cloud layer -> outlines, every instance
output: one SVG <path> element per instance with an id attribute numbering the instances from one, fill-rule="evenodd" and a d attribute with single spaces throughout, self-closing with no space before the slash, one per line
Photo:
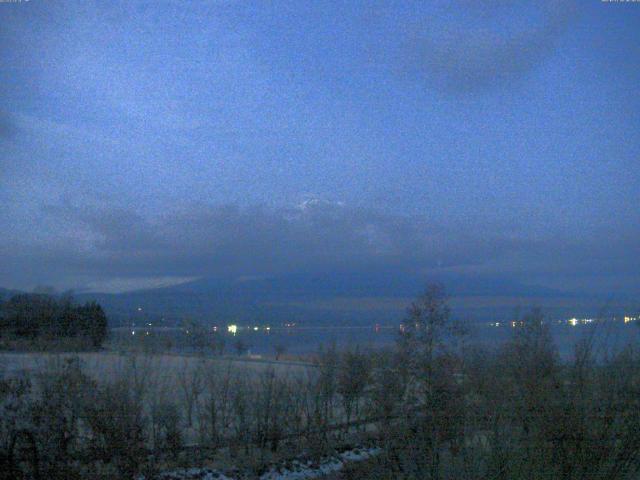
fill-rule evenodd
<path id="1" fill-rule="evenodd" d="M 547 275 L 557 279 L 581 276 L 635 278 L 640 253 L 630 238 L 577 241 L 550 238 L 526 239 L 508 232 L 464 231 L 435 224 L 425 217 L 384 214 L 369 208 L 355 208 L 315 199 L 291 208 L 194 205 L 153 216 L 142 215 L 134 210 L 110 207 L 79 207 L 60 204 L 45 208 L 49 235 L 45 238 L 29 240 L 5 238 L 0 244 L 0 276 L 19 279 L 17 286 L 51 284 L 61 288 L 105 285 L 109 289 L 142 287 L 199 277 L 222 277 L 231 278 L 276 276 L 300 272 L 362 271 L 372 269 L 428 275 L 440 272 L 453 272 L 464 275 L 511 276 L 525 282 L 538 283 Z"/>

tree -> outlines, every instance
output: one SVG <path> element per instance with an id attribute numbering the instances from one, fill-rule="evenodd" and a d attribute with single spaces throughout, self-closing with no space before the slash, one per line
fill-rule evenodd
<path id="1" fill-rule="evenodd" d="M 144 414 L 143 403 L 132 389 L 130 383 L 130 379 L 119 378 L 114 381 L 100 386 L 95 394 L 92 402 L 88 409 L 86 420 L 92 434 L 88 444 L 89 450 L 93 459 L 100 461 L 104 464 L 111 464 L 119 473 L 118 478 L 133 478 L 141 469 L 147 455 L 145 429 L 147 419 Z"/>
<path id="2" fill-rule="evenodd" d="M 338 356 L 335 343 L 331 342 L 326 350 L 321 347 L 319 353 L 319 360 L 317 386 L 319 392 L 319 396 L 321 411 L 321 416 L 323 424 L 329 424 L 330 420 L 333 416 L 334 401 L 336 396 L 337 386 Z M 325 443 L 327 440 L 325 433 Z"/>
<path id="3" fill-rule="evenodd" d="M 223 355 L 226 343 L 224 338 L 221 334 L 217 332 L 213 334 L 212 343 L 212 349 L 214 354 L 217 355 Z"/>
<path id="4" fill-rule="evenodd" d="M 100 346 L 107 336 L 107 318 L 101 306 L 93 301 L 80 306 L 75 304 L 70 296 L 59 298 L 41 294 L 22 294 L 14 296 L 1 306 L 0 317 L 0 329 L 5 333 L 20 338 L 24 338 L 32 340 L 38 337 L 49 339 L 56 339 L 74 337 L 83 337 L 89 340 L 94 348 Z"/>
<path id="5" fill-rule="evenodd" d="M 248 346 L 241 339 L 237 339 L 234 345 L 237 355 L 241 355 L 245 353 L 248 349 Z"/>
<path id="6" fill-rule="evenodd" d="M 76 307 L 73 303 L 71 296 L 66 296 L 57 301 L 55 320 L 52 324 L 47 326 L 48 333 L 58 338 L 76 336 L 80 333 L 84 333 L 86 329 L 85 322 L 85 316 L 83 311 L 83 307 Z"/>
<path id="7" fill-rule="evenodd" d="M 204 388 L 203 379 L 203 363 L 198 363 L 194 364 L 188 359 L 184 359 L 178 381 L 178 383 L 182 392 L 186 409 L 187 426 L 191 427 L 193 422 L 193 411 Z"/>
<path id="8" fill-rule="evenodd" d="M 409 459 L 405 466 L 414 470 L 415 475 L 439 479 L 440 471 L 440 454 L 443 445 L 456 437 L 463 428 L 464 398 L 454 376 L 459 360 L 448 347 L 448 343 L 459 333 L 452 321 L 446 292 L 442 284 L 431 284 L 409 307 L 404 329 L 401 333 L 398 344 L 399 362 L 403 369 L 404 382 L 407 386 L 404 395 L 404 414 L 409 432 L 413 432 Z"/>
<path id="9" fill-rule="evenodd" d="M 87 303 L 79 309 L 81 318 L 83 334 L 91 340 L 93 347 L 100 347 L 106 338 L 108 330 L 108 323 L 106 315 L 102 307 L 94 301 Z"/>
<path id="10" fill-rule="evenodd" d="M 282 344 L 276 344 L 274 348 L 276 356 L 276 360 L 279 360 L 286 351 L 286 347 Z"/>
<path id="11" fill-rule="evenodd" d="M 506 346 L 503 353 L 505 366 L 512 390 L 508 397 L 513 401 L 512 411 L 517 412 L 519 416 L 519 420 L 525 433 L 535 435 L 542 434 L 541 428 L 547 428 L 543 421 L 544 416 L 550 414 L 550 408 L 553 403 L 552 398 L 558 388 L 559 359 L 557 351 L 546 323 L 540 309 L 534 309 L 530 312 L 514 322 L 513 336 Z"/>
<path id="12" fill-rule="evenodd" d="M 84 373 L 79 358 L 52 359 L 47 368 L 39 377 L 39 399 L 34 403 L 32 416 L 35 436 L 38 442 L 39 460 L 41 465 L 40 472 L 51 478 L 78 478 L 76 459 L 84 453 L 83 428 L 82 419 L 85 415 L 96 387 L 96 383 Z"/>
<path id="13" fill-rule="evenodd" d="M 183 445 L 183 439 L 180 422 L 180 416 L 177 406 L 169 400 L 162 398 L 159 402 L 152 405 L 151 412 L 151 420 L 153 435 L 154 448 L 168 451 L 174 460 L 175 460 Z"/>
<path id="14" fill-rule="evenodd" d="M 208 333 L 202 324 L 192 319 L 188 318 L 183 321 L 182 327 L 186 336 L 188 345 L 196 352 L 203 353 L 204 350 L 209 344 L 207 337 Z"/>
<path id="15" fill-rule="evenodd" d="M 10 332 L 19 337 L 23 337 L 32 339 L 47 331 L 55 330 L 54 328 L 58 306 L 56 301 L 52 298 L 44 295 L 34 294 L 20 294 L 12 297 L 4 306 L 5 312 L 5 324 Z"/>
<path id="16" fill-rule="evenodd" d="M 399 340 L 400 353 L 405 356 L 406 363 L 414 372 L 423 371 L 427 376 L 426 380 L 430 379 L 434 355 L 442 351 L 447 331 L 450 326 L 450 309 L 448 305 L 448 298 L 444 288 L 441 284 L 432 284 L 426 287 L 425 292 L 414 301 L 407 310 L 407 317 Z"/>
<path id="17" fill-rule="evenodd" d="M 346 416 L 346 421 L 347 425 L 351 421 L 351 417 L 354 410 L 357 418 L 359 411 L 359 403 L 369 379 L 370 371 L 370 364 L 368 356 L 361 353 L 357 348 L 352 351 L 348 351 L 343 354 L 341 364 L 338 373 L 338 382 L 337 391 L 341 396 Z"/>

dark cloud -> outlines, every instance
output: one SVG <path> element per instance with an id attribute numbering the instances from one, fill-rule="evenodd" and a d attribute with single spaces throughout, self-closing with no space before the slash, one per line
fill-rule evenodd
<path id="1" fill-rule="evenodd" d="M 240 208 L 232 205 L 211 207 L 201 206 L 175 211 L 148 219 L 128 210 L 81 209 L 75 212 L 73 224 L 81 238 L 93 238 L 93 250 L 85 258 L 88 267 L 121 275 L 161 274 L 198 275 L 231 275 L 276 274 L 295 269 L 308 269 L 339 264 L 368 262 L 375 258 L 405 257 L 414 235 L 404 219 L 385 216 L 372 212 L 353 210 L 329 204 L 311 204 L 300 208 L 284 209 L 272 209 L 265 207 Z M 396 237 L 404 232 L 408 234 L 402 242 Z"/>
<path id="2" fill-rule="evenodd" d="M 414 26 L 406 50 L 407 69 L 426 78 L 434 87 L 451 92 L 463 92 L 499 88 L 522 78 L 552 54 L 558 41 L 576 15 L 574 0 L 546 0 L 537 4 L 528 24 L 520 26 L 511 23 L 511 19 L 517 16 L 520 10 L 527 8 L 522 4 L 516 5 L 511 2 L 482 1 L 478 2 L 459 1 L 457 7 L 451 6 L 441 28 L 437 19 L 430 17 Z M 466 12 L 474 17 L 474 24 L 470 25 L 454 12 Z"/>
<path id="3" fill-rule="evenodd" d="M 12 116 L 5 112 L 0 109 L 0 140 L 5 140 L 10 139 L 14 137 L 18 130 L 17 124 Z"/>
<path id="4" fill-rule="evenodd" d="M 444 228 L 431 225 L 423 218 L 384 214 L 365 208 L 352 208 L 325 202 L 307 202 L 295 208 L 241 207 L 231 205 L 221 206 L 194 206 L 150 217 L 122 208 L 50 206 L 45 209 L 45 215 L 61 228 L 56 239 L 49 238 L 41 244 L 11 246 L 7 248 L 7 259 L 11 258 L 15 266 L 29 264 L 44 275 L 32 281 L 50 283 L 56 276 L 83 278 L 125 278 L 277 275 L 300 271 L 330 271 L 335 269 L 396 268 L 417 271 L 421 269 L 470 266 L 494 257 L 498 247 L 507 252 L 518 243 L 506 238 L 477 241 L 462 232 L 454 236 Z"/>
<path id="5" fill-rule="evenodd" d="M 591 272 L 632 275 L 640 266 L 628 256 L 638 248 L 630 247 L 629 240 L 621 237 L 612 243 L 591 239 L 534 239 L 514 236 L 504 232 L 462 231 L 435 225 L 426 218 L 384 214 L 365 208 L 354 208 L 323 202 L 308 202 L 296 208 L 282 208 L 197 205 L 150 217 L 131 210 L 116 208 L 55 206 L 46 208 L 46 215 L 62 227 L 57 239 L 49 239 L 41 244 L 10 246 L 0 253 L 5 260 L 0 273 L 12 277 L 28 274 L 32 283 L 55 283 L 67 279 L 61 288 L 117 279 L 187 278 L 215 276 L 234 277 L 276 276 L 300 272 L 362 271 L 371 270 L 415 273 L 446 272 L 491 275 L 508 275 L 525 280 L 524 275 L 535 276 L 537 283 L 547 274 L 558 276 L 585 275 Z"/>

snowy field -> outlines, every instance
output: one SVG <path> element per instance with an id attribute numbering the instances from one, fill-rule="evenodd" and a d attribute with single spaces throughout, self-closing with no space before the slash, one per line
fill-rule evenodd
<path id="1" fill-rule="evenodd" d="M 282 375 L 294 375 L 305 374 L 310 367 L 292 362 L 256 361 L 237 358 L 216 358 L 174 355 L 152 355 L 142 354 L 138 355 L 103 352 L 96 352 L 72 354 L 66 353 L 37 353 L 0 352 L 0 374 L 10 375 L 22 372 L 35 372 L 44 370 L 67 358 L 78 357 L 87 374 L 97 379 L 113 378 L 125 370 L 135 367 L 153 376 L 167 379 L 181 374 L 187 369 L 199 367 L 209 368 L 228 369 L 237 374 L 259 374 L 271 369 Z"/>
<path id="2" fill-rule="evenodd" d="M 324 457 L 318 463 L 307 459 L 296 459 L 271 466 L 266 472 L 259 476 L 259 480 L 309 480 L 324 477 L 339 472 L 349 463 L 364 461 L 378 454 L 380 450 L 376 448 L 355 448 Z M 235 480 L 236 476 L 233 472 L 227 472 L 206 468 L 193 468 L 187 469 L 170 471 L 162 473 L 158 476 L 158 480 Z M 138 480 L 145 480 L 143 476 Z"/>

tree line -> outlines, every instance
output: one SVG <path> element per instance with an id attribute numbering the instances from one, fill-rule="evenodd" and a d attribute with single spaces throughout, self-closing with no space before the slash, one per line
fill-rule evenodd
<path id="1" fill-rule="evenodd" d="M 42 294 L 17 294 L 4 301 L 0 301 L 0 338 L 8 340 L 37 341 L 45 342 L 66 339 L 76 339 L 90 347 L 100 347 L 106 338 L 108 331 L 107 317 L 102 307 L 97 302 L 89 302 L 82 304 L 76 304 L 71 297 L 58 297 Z"/>

